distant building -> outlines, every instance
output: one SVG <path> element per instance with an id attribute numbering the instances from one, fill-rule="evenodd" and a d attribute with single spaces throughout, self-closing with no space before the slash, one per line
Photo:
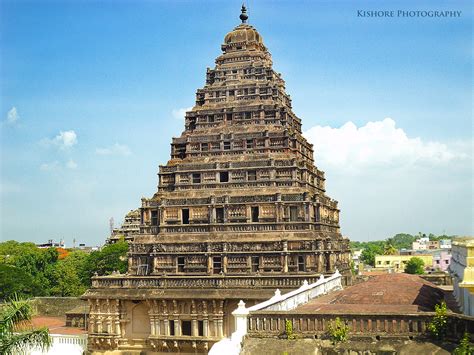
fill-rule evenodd
<path id="1" fill-rule="evenodd" d="M 433 254 L 433 271 L 439 270 L 440 271 L 447 271 L 450 264 L 451 258 L 452 256 L 450 252 L 443 250 Z"/>
<path id="2" fill-rule="evenodd" d="M 470 316 L 474 316 L 474 237 L 467 237 L 454 240 L 452 244 L 452 257 L 449 270 L 453 280 L 453 293 L 459 306 L 463 313 Z"/>
<path id="3" fill-rule="evenodd" d="M 124 218 L 124 222 L 120 228 L 113 229 L 112 235 L 108 239 L 107 243 L 115 243 L 121 239 L 128 241 L 132 241 L 135 234 L 139 234 L 140 230 L 141 217 L 139 208 L 135 210 L 131 210 Z"/>
<path id="4" fill-rule="evenodd" d="M 66 248 L 66 246 L 64 240 L 61 239 L 59 242 L 55 242 L 53 239 L 49 239 L 47 243 L 39 244 L 35 245 L 39 248 L 52 248 L 50 247 L 59 248 Z"/>
<path id="5" fill-rule="evenodd" d="M 439 241 L 429 240 L 429 237 L 418 238 L 415 242 L 412 243 L 412 249 L 416 251 L 421 250 L 430 250 L 439 249 L 440 247 Z"/>
<path id="6" fill-rule="evenodd" d="M 439 248 L 442 249 L 451 249 L 452 247 L 452 243 L 451 239 L 443 239 L 439 241 Z"/>
<path id="7" fill-rule="evenodd" d="M 433 255 L 429 254 L 419 254 L 415 255 L 375 255 L 375 269 L 392 269 L 396 272 L 404 272 L 405 266 L 408 261 L 413 257 L 417 257 L 423 260 L 425 268 L 430 268 L 433 264 Z"/>

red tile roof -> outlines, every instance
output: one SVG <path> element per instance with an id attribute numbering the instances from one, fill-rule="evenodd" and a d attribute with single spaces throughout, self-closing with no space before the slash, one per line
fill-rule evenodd
<path id="1" fill-rule="evenodd" d="M 445 298 L 446 292 L 439 288 L 435 285 L 415 275 L 393 273 L 373 276 L 366 281 L 312 300 L 306 304 L 296 308 L 294 312 L 328 313 L 329 312 L 343 314 L 365 313 L 386 314 L 398 314 L 413 313 L 427 311 L 433 311 L 435 305 L 442 302 Z"/>

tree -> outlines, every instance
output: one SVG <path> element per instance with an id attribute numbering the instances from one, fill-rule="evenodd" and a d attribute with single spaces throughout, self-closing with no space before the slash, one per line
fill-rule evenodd
<path id="1" fill-rule="evenodd" d="M 424 262 L 421 258 L 417 257 L 413 257 L 411 258 L 410 258 L 405 267 L 405 273 L 412 274 L 424 274 Z"/>
<path id="2" fill-rule="evenodd" d="M 37 294 L 35 288 L 33 286 L 33 278 L 29 274 L 25 272 L 21 269 L 10 265 L 0 264 L 0 300 L 8 299 L 17 294 L 21 296 L 29 296 Z"/>
<path id="3" fill-rule="evenodd" d="M 440 304 L 435 305 L 435 315 L 429 323 L 427 327 L 430 334 L 437 339 L 443 339 L 446 335 L 448 329 L 448 325 L 447 308 L 446 304 L 443 300 Z"/>
<path id="4" fill-rule="evenodd" d="M 84 293 L 87 287 L 82 281 L 80 275 L 80 270 L 82 269 L 88 254 L 81 251 L 74 251 L 66 256 L 63 260 L 58 261 L 53 271 L 50 291 L 51 295 L 63 297 L 72 296 L 79 296 Z"/>
<path id="5" fill-rule="evenodd" d="M 395 255 L 399 252 L 398 251 L 394 246 L 394 241 L 392 238 L 388 238 L 385 242 L 383 248 L 383 254 L 386 255 Z"/>
<path id="6" fill-rule="evenodd" d="M 375 256 L 383 254 L 383 250 L 381 246 L 377 244 L 374 244 L 370 243 L 372 244 L 367 244 L 361 254 L 361 260 L 367 264 L 374 266 L 375 266 Z"/>
<path id="7" fill-rule="evenodd" d="M 38 348 L 45 350 L 50 346 L 51 342 L 47 328 L 42 328 L 30 330 L 28 326 L 30 322 L 33 312 L 30 302 L 19 298 L 15 295 L 2 309 L 0 315 L 0 354 L 9 354 L 26 353 L 33 348 Z"/>
<path id="8" fill-rule="evenodd" d="M 100 275 L 106 275 L 110 274 L 114 271 L 118 271 L 122 273 L 126 272 L 127 268 L 127 260 L 126 256 L 128 251 L 128 243 L 124 241 L 121 241 L 116 243 L 105 246 L 102 250 L 93 252 L 89 254 L 85 261 L 81 276 L 84 284 L 89 285 L 91 284 L 91 278 L 96 272 Z"/>

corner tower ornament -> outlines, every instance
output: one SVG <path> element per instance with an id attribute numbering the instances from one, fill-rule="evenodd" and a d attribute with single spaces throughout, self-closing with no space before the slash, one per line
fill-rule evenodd
<path id="1" fill-rule="evenodd" d="M 205 87 L 197 90 L 195 106 L 185 114 L 185 128 L 180 136 L 172 139 L 170 160 L 159 168 L 158 190 L 152 198 L 142 198 L 139 233 L 130 236 L 127 274 L 92 277 L 92 287 L 82 296 L 90 302 L 89 350 L 98 352 L 111 350 L 126 351 L 139 349 L 145 351 L 206 353 L 212 345 L 235 330 L 231 313 L 242 299 L 249 306 L 270 298 L 278 288 L 284 293 L 299 287 L 306 281 L 314 284 L 321 276 L 332 274 L 337 267 L 346 278 L 350 278 L 349 240 L 340 234 L 338 202 L 326 196 L 324 172 L 315 167 L 312 146 L 302 135 L 301 120 L 294 114 L 290 97 L 285 91 L 285 83 L 280 74 L 273 70 L 271 56 L 257 30 L 246 23 L 248 18 L 244 5 L 240 17 L 242 22 L 225 36 L 215 67 L 207 70 Z"/>
<path id="2" fill-rule="evenodd" d="M 239 16 L 242 22 L 242 23 L 246 23 L 246 22 L 248 19 L 247 11 L 245 5 L 243 4 L 242 3 L 241 12 L 240 16 Z"/>

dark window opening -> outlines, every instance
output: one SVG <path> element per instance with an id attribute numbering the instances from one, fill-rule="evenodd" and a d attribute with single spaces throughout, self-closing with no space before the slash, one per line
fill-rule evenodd
<path id="1" fill-rule="evenodd" d="M 244 115 L 244 119 L 251 119 L 251 113 L 249 112 L 245 112 Z"/>
<path id="2" fill-rule="evenodd" d="M 226 116 L 228 118 L 225 118 L 229 121 L 233 120 L 232 119 L 232 113 L 227 113 Z"/>
<path id="3" fill-rule="evenodd" d="M 185 269 L 185 258 L 183 257 L 178 257 L 177 260 L 177 266 L 178 272 L 183 272 L 185 271 L 184 267 Z"/>
<path id="4" fill-rule="evenodd" d="M 248 139 L 246 142 L 246 147 L 249 148 L 253 148 L 253 141 L 252 139 Z"/>
<path id="5" fill-rule="evenodd" d="M 251 268 L 252 272 L 258 272 L 259 270 L 259 264 L 260 258 L 257 256 L 252 256 L 251 259 Z"/>
<path id="6" fill-rule="evenodd" d="M 229 92 L 229 96 L 234 96 L 235 95 L 235 91 L 234 90 L 230 90 Z M 229 114 L 228 115 L 229 117 Z"/>
<path id="7" fill-rule="evenodd" d="M 151 224 L 155 226 L 158 225 L 158 211 L 154 210 L 156 211 L 151 211 Z"/>
<path id="8" fill-rule="evenodd" d="M 221 273 L 222 269 L 222 259 L 220 256 L 216 256 L 214 257 L 213 258 L 213 272 L 214 274 L 218 274 Z"/>
<path id="9" fill-rule="evenodd" d="M 318 205 L 316 208 L 315 206 L 315 219 L 316 221 L 320 221 L 320 210 Z"/>
<path id="10" fill-rule="evenodd" d="M 189 224 L 189 209 L 182 209 L 182 224 Z"/>
<path id="11" fill-rule="evenodd" d="M 290 206 L 290 221 L 294 221 L 293 222 L 298 220 L 298 210 L 297 206 Z"/>
<path id="12" fill-rule="evenodd" d="M 224 208 L 216 208 L 216 219 L 217 223 L 224 223 Z"/>
<path id="13" fill-rule="evenodd" d="M 220 172 L 220 182 L 228 182 L 229 180 L 229 173 L 227 172 Z"/>
<path id="14" fill-rule="evenodd" d="M 201 150 L 204 151 L 208 151 L 209 149 L 209 144 L 207 143 L 202 143 L 201 146 Z"/>
<path id="15" fill-rule="evenodd" d="M 214 116 L 213 115 L 209 115 L 208 117 L 208 121 L 209 123 L 213 123 L 214 121 Z"/>
<path id="16" fill-rule="evenodd" d="M 258 222 L 259 220 L 259 207 L 251 207 L 251 218 L 252 222 Z"/>
<path id="17" fill-rule="evenodd" d="M 192 176 L 192 180 L 194 184 L 198 184 L 201 183 L 201 174 L 199 173 L 193 173 Z"/>
<path id="18" fill-rule="evenodd" d="M 248 181 L 256 181 L 257 177 L 256 179 L 256 171 L 249 171 L 248 174 Z"/>
<path id="19" fill-rule="evenodd" d="M 204 336 L 204 322 L 203 320 L 199 320 L 198 323 L 198 336 Z"/>
<path id="20" fill-rule="evenodd" d="M 184 336 L 191 336 L 191 321 L 189 320 L 183 320 L 181 323 L 181 334 Z"/>
<path id="21" fill-rule="evenodd" d="M 305 261 L 303 256 L 298 256 L 298 271 L 305 271 Z"/>
<path id="22" fill-rule="evenodd" d="M 172 336 L 176 335 L 175 334 L 175 326 L 174 322 L 175 322 L 174 320 L 170 320 L 169 323 L 169 334 Z"/>
<path id="23" fill-rule="evenodd" d="M 231 148 L 231 143 L 229 141 L 225 141 L 223 145 L 224 145 L 224 150 L 230 150 Z"/>

